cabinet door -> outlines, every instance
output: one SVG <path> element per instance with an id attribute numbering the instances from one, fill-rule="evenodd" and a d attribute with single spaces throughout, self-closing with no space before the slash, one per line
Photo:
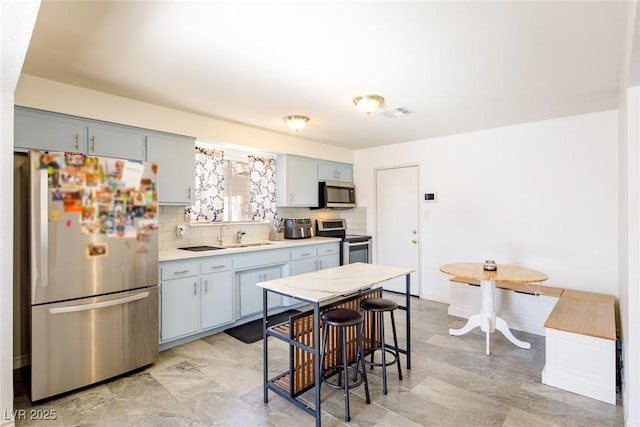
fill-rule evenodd
<path id="1" fill-rule="evenodd" d="M 318 203 L 318 187 L 317 160 L 308 158 L 291 156 L 279 156 L 276 171 L 277 176 L 276 195 L 277 206 L 317 207 Z"/>
<path id="2" fill-rule="evenodd" d="M 146 152 L 146 160 L 159 164 L 159 188 L 158 195 L 160 204 L 177 204 L 184 205 L 193 203 L 195 183 L 195 140 L 190 138 L 154 135 L 149 135 L 147 139 Z"/>
<path id="3" fill-rule="evenodd" d="M 198 329 L 198 299 L 199 279 L 196 277 L 186 277 L 182 279 L 169 280 L 161 282 L 161 341 L 167 341 L 178 337 L 195 333 Z"/>
<path id="4" fill-rule="evenodd" d="M 353 182 L 353 178 L 352 165 L 344 163 L 320 161 L 318 164 L 318 181 L 323 181 Z"/>
<path id="5" fill-rule="evenodd" d="M 336 171 L 337 181 L 344 182 L 353 182 L 353 169 L 352 165 L 339 163 L 336 166 Z"/>
<path id="6" fill-rule="evenodd" d="M 234 321 L 233 314 L 233 275 L 232 271 L 226 271 L 222 272 L 206 274 L 201 277 L 201 328 L 206 329 Z"/>
<path id="7" fill-rule="evenodd" d="M 14 119 L 14 146 L 17 148 L 34 149 L 48 151 L 85 152 L 86 148 L 87 132 L 87 128 L 81 121 L 52 114 L 47 114 L 16 109 Z"/>
<path id="8" fill-rule="evenodd" d="M 296 275 L 316 271 L 317 269 L 317 263 L 318 261 L 316 257 L 312 257 L 314 258 L 310 258 L 292 261 L 290 265 L 290 275 Z"/>
<path id="9" fill-rule="evenodd" d="M 320 257 L 318 257 L 318 270 L 320 270 L 339 266 L 340 264 L 340 256 L 339 254 L 336 254 L 332 255 L 328 255 Z"/>
<path id="10" fill-rule="evenodd" d="M 87 153 L 92 155 L 143 161 L 145 159 L 144 152 L 146 136 L 143 132 L 114 125 L 95 125 L 91 124 L 88 129 L 88 146 Z"/>
<path id="11" fill-rule="evenodd" d="M 240 316 L 242 317 L 260 312 L 262 312 L 263 302 L 263 289 L 255 284 L 261 282 L 276 279 L 281 277 L 281 266 L 272 267 L 245 271 L 238 273 L 239 281 Z M 282 296 L 272 293 L 268 293 L 268 307 L 271 308 L 282 305 Z"/>
<path id="12" fill-rule="evenodd" d="M 321 162 L 318 165 L 318 181 L 337 181 L 337 172 L 335 167 L 333 163 Z"/>

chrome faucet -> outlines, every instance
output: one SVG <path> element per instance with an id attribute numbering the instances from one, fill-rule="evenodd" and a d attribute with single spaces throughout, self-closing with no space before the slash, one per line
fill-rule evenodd
<path id="1" fill-rule="evenodd" d="M 226 224 L 221 224 L 219 228 L 219 235 L 217 239 L 218 244 L 219 246 L 223 246 L 223 239 L 222 235 L 223 229 L 225 225 Z"/>
<path id="2" fill-rule="evenodd" d="M 236 234 L 236 243 L 240 244 L 242 240 L 242 236 L 246 235 L 246 232 L 242 230 L 238 230 Z"/>

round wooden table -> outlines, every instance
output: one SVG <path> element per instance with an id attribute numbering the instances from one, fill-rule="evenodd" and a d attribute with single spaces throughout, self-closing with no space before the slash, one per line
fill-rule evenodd
<path id="1" fill-rule="evenodd" d="M 441 266 L 440 270 L 444 273 L 463 279 L 480 281 L 481 291 L 481 312 L 470 317 L 467 322 L 462 328 L 448 330 L 451 335 L 464 335 L 479 326 L 486 335 L 486 355 L 490 355 L 490 334 L 497 329 L 511 342 L 521 348 L 530 349 L 530 343 L 519 340 L 512 334 L 505 320 L 497 316 L 495 312 L 495 285 L 496 281 L 508 283 L 538 283 L 548 279 L 547 275 L 541 272 L 521 267 L 498 264 L 496 271 L 487 271 L 483 269 L 484 263 L 452 263 Z"/>

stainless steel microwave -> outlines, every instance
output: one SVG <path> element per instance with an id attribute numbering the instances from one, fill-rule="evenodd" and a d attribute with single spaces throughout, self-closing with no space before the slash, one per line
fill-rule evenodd
<path id="1" fill-rule="evenodd" d="M 355 192 L 355 186 L 351 183 L 331 181 L 325 181 L 323 182 L 319 182 L 319 204 L 318 208 L 341 209 L 353 208 L 356 207 Z"/>

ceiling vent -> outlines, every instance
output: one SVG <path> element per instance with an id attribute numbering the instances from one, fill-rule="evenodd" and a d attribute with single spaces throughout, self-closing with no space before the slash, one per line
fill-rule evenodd
<path id="1" fill-rule="evenodd" d="M 404 116 L 410 114 L 414 112 L 404 107 L 393 107 L 395 108 L 391 108 L 380 111 L 381 114 L 389 118 L 394 118 Z"/>

